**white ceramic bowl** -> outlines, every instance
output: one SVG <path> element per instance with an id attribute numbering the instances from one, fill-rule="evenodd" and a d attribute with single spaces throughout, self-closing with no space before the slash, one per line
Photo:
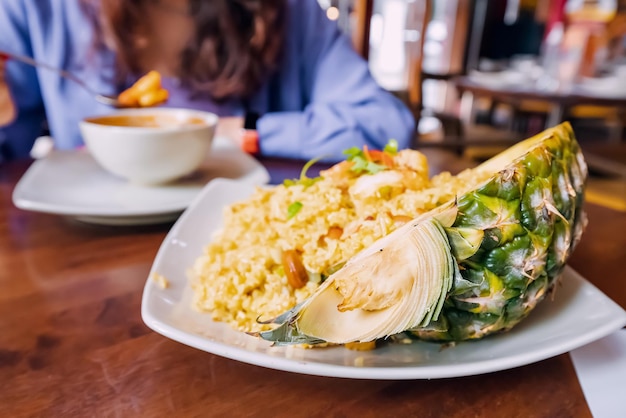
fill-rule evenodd
<path id="1" fill-rule="evenodd" d="M 87 118 L 80 122 L 80 129 L 87 148 L 94 158 L 103 168 L 116 175 L 137 184 L 154 185 L 170 182 L 196 171 L 209 153 L 218 119 L 217 115 L 207 112 L 185 109 L 165 108 L 120 109 L 109 114 Z"/>

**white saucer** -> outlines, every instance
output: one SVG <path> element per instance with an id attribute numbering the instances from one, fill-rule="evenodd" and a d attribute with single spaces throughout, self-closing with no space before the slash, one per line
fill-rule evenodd
<path id="1" fill-rule="evenodd" d="M 240 150 L 226 139 L 216 138 L 211 153 L 198 172 L 176 182 L 158 186 L 143 186 L 129 183 L 103 170 L 86 150 L 72 151 L 54 151 L 46 157 L 33 163 L 19 181 L 13 192 L 13 202 L 18 208 L 34 211 L 74 217 L 83 222 L 111 225 L 136 225 L 168 222 L 177 218 L 187 207 L 207 183 L 217 177 L 240 180 L 245 183 L 256 185 L 264 184 L 269 181 L 269 175 L 264 167 L 256 160 Z"/>

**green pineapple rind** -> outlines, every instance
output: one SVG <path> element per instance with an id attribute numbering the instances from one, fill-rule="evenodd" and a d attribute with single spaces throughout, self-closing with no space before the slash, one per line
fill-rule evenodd
<path id="1" fill-rule="evenodd" d="M 452 227 L 447 231 L 454 247 L 455 228 L 461 229 L 466 234 L 473 229 L 484 234 L 478 249 L 467 259 L 461 253 L 467 248 L 451 249 L 457 260 L 461 276 L 453 284 L 438 320 L 424 328 L 412 330 L 413 335 L 420 339 L 443 341 L 457 341 L 479 339 L 491 334 L 508 330 L 524 319 L 557 283 L 567 260 L 580 238 L 586 222 L 583 206 L 587 169 L 582 153 L 569 124 L 565 123 L 544 133 L 546 137 L 527 153 L 516 159 L 484 185 L 458 198 L 458 215 Z"/>

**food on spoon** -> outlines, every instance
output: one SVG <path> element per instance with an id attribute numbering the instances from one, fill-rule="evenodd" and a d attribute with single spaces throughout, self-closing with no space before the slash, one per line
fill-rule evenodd
<path id="1" fill-rule="evenodd" d="M 142 77 L 130 87 L 122 92 L 118 97 L 118 101 L 122 107 L 149 107 L 158 105 L 167 101 L 169 95 L 168 91 L 163 88 L 161 84 L 161 75 L 156 71 L 150 71 Z"/>
<path id="2" fill-rule="evenodd" d="M 476 170 L 491 173 L 490 177 L 450 202 L 419 216 L 357 254 L 322 284 L 310 298 L 271 321 L 280 325 L 274 329 L 259 333 L 262 338 L 281 344 L 349 343 L 374 341 L 407 331 L 422 340 L 457 341 L 481 338 L 494 333 L 508 330 L 525 318 L 557 283 L 566 261 L 581 237 L 586 221 L 582 206 L 587 173 L 586 164 L 569 124 L 562 124 L 514 146 L 479 166 Z"/>

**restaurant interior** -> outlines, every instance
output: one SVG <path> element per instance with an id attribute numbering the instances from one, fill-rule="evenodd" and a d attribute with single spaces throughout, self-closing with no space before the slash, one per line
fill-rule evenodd
<path id="1" fill-rule="evenodd" d="M 410 150 L 398 150 L 391 140 L 385 150 L 351 149 L 335 171 L 323 160 L 304 161 L 252 153 L 213 133 L 219 117 L 190 113 L 187 127 L 158 143 L 141 124 L 133 137 L 106 133 L 116 125 L 92 119 L 80 120 L 112 166 L 95 163 L 96 146 L 58 151 L 42 136 L 28 158 L 0 161 L 0 417 L 446 417 L 529 417 L 617 418 L 626 416 L 626 272 L 626 0 L 316 0 L 329 19 L 337 22 L 380 86 L 405 102 L 418 123 Z M 360 179 L 400 172 L 402 151 L 417 151 L 425 193 L 438 177 L 441 191 L 465 176 L 486 175 L 440 201 L 428 194 L 430 207 L 413 216 L 396 216 L 388 206 L 358 220 L 340 218 L 354 209 L 341 207 Z M 379 312 L 392 312 L 409 295 L 420 301 L 421 318 L 403 327 L 394 326 L 391 315 L 380 320 L 382 331 L 374 337 L 330 340 L 306 332 L 306 326 L 331 323 L 348 311 L 362 315 L 341 330 L 354 333 Z M 280 248 L 292 235 L 303 241 L 302 248 L 329 251 L 352 239 L 366 249 L 322 270 L 306 270 L 297 250 Z M 277 297 L 268 303 L 273 309 L 293 294 L 314 294 L 270 318 L 260 314 L 248 319 L 263 332 L 232 326 L 243 314 L 256 314 L 254 300 L 277 288 Z M 157 168 L 150 164 L 147 175 L 155 184 L 133 182 L 134 164 L 114 165 L 130 154 L 138 158 L 166 143 Z M 172 156 L 180 154 L 182 140 L 196 145 L 186 151 L 195 169 L 160 177 Z M 393 185 L 360 188 L 368 204 L 396 198 L 397 176 Z M 217 307 L 201 309 L 210 292 L 228 295 L 215 303 L 236 318 L 229 322 L 212 316 Z M 369 306 L 346 307 L 338 292 L 346 282 Z M 365 291 L 341 274 L 353 268 L 362 274 Z M 298 230 L 316 225 L 324 230 L 313 239 Z M 229 218 L 239 235 L 233 239 L 222 233 Z M 419 310 L 406 302 L 398 323 Z M 389 256 L 399 257 L 373 266 L 366 262 Z M 238 269 L 244 273 L 226 285 L 227 275 Z M 410 278 L 394 289 L 394 278 L 404 274 Z M 209 263 L 209 250 L 227 248 Z M 299 197 L 287 205 L 272 196 Z M 467 333 L 463 339 L 453 335 L 453 325 Z M 328 213 L 313 207 L 317 203 L 335 208 Z M 193 129 L 202 130 L 204 142 L 195 140 Z M 148 138 L 147 147 L 128 146 Z M 272 236 L 270 245 L 254 234 Z M 508 148 L 516 152 L 491 159 Z M 384 231 L 375 239 L 365 231 Z M 252 306 L 237 306 L 242 297 Z M 248 288 L 248 279 L 262 283 Z"/>
<path id="2" fill-rule="evenodd" d="M 351 35 L 356 49 L 369 60 L 371 70 L 380 85 L 398 95 L 410 106 L 419 121 L 415 147 L 443 147 L 477 160 L 487 158 L 516 142 L 566 120 L 571 123 L 598 179 L 592 179 L 591 195 L 626 211 L 626 186 L 622 180 L 626 173 L 626 1 L 513 0 L 509 1 L 465 0 L 429 1 L 381 0 L 320 0 L 328 15 Z"/>

